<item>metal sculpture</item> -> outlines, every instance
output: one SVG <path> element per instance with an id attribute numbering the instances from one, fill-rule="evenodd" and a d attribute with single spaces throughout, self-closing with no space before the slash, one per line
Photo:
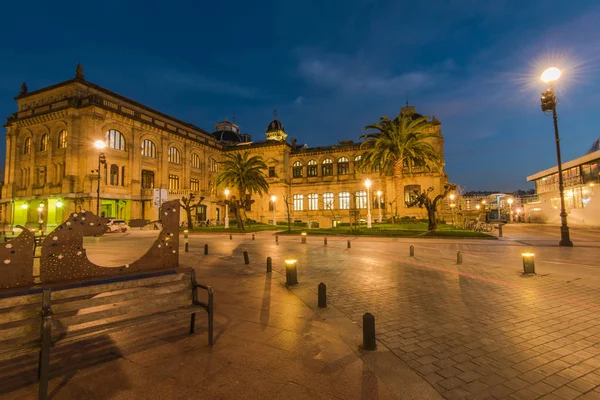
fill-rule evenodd
<path id="1" fill-rule="evenodd" d="M 20 288 L 34 285 L 33 268 L 33 263 L 35 239 L 34 234 L 24 227 L 17 226 L 23 230 L 18 236 L 6 243 L 0 245 L 0 289 Z"/>

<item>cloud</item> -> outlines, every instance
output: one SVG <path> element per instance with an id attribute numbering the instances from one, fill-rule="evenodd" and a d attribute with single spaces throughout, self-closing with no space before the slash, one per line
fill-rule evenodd
<path id="1" fill-rule="evenodd" d="M 157 72 L 157 74 L 164 83 L 181 87 L 191 90 L 232 96 L 249 99 L 260 97 L 258 91 L 252 88 L 243 86 L 236 83 L 223 81 L 215 78 L 193 73 L 170 69 Z"/>

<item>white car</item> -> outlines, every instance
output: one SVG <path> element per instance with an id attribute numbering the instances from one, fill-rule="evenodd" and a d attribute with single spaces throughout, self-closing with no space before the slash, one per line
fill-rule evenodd
<path id="1" fill-rule="evenodd" d="M 109 219 L 109 221 L 107 224 L 107 233 L 124 232 L 128 231 L 128 226 L 126 222 L 124 220 L 118 219 Z"/>

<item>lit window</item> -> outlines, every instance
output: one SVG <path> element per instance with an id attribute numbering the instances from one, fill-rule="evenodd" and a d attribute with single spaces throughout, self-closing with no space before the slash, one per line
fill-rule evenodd
<path id="1" fill-rule="evenodd" d="M 325 176 L 329 176 L 333 175 L 333 162 L 331 159 L 327 158 L 322 163 L 322 175 Z"/>
<path id="2" fill-rule="evenodd" d="M 23 154 L 30 154 L 31 152 L 31 138 L 26 138 L 24 142 L 23 150 Z"/>
<path id="3" fill-rule="evenodd" d="M 356 208 L 361 209 L 366 209 L 367 207 L 367 192 L 365 191 L 359 191 L 355 193 Z"/>
<path id="4" fill-rule="evenodd" d="M 147 139 L 143 141 L 142 146 L 142 156 L 153 158 L 157 157 L 156 147 L 154 143 L 150 140 Z"/>
<path id="5" fill-rule="evenodd" d="M 105 135 L 105 140 L 107 144 L 108 148 L 125 151 L 126 149 L 126 144 L 124 136 L 117 130 L 112 129 L 107 131 Z"/>
<path id="6" fill-rule="evenodd" d="M 193 153 L 191 159 L 191 167 L 194 168 L 201 168 L 201 162 L 200 158 L 197 154 Z"/>
<path id="7" fill-rule="evenodd" d="M 209 159 L 208 166 L 209 164 L 209 170 L 212 172 L 218 172 L 218 163 L 213 159 Z"/>
<path id="8" fill-rule="evenodd" d="M 296 211 L 302 211 L 303 209 L 303 195 L 299 194 L 294 194 L 293 197 L 293 209 Z"/>
<path id="9" fill-rule="evenodd" d="M 420 194 L 421 189 L 420 185 L 406 185 L 408 186 L 404 186 L 404 201 L 410 203 Z"/>
<path id="10" fill-rule="evenodd" d="M 178 190 L 179 188 L 179 177 L 176 175 L 169 174 L 169 189 L 172 190 Z"/>
<path id="11" fill-rule="evenodd" d="M 318 194 L 308 194 L 308 210 L 317 210 L 319 209 L 318 204 Z"/>
<path id="12" fill-rule="evenodd" d="M 316 161 L 314 160 L 310 160 L 307 164 L 307 176 L 310 177 L 316 177 L 318 174 L 318 166 Z"/>
<path id="13" fill-rule="evenodd" d="M 178 149 L 174 147 L 170 147 L 169 150 L 168 157 L 168 161 L 172 163 L 179 164 L 181 164 L 181 155 Z"/>
<path id="14" fill-rule="evenodd" d="M 298 161 L 293 164 L 292 173 L 293 171 L 293 178 L 300 178 L 303 176 L 302 172 L 302 163 Z"/>
<path id="15" fill-rule="evenodd" d="M 67 146 L 67 131 L 65 130 L 63 130 L 59 133 L 58 138 L 58 147 L 59 149 L 68 147 Z"/>
<path id="16" fill-rule="evenodd" d="M 344 157 L 342 157 L 338 159 L 338 175 L 345 175 L 349 173 L 349 162 L 348 158 Z"/>
<path id="17" fill-rule="evenodd" d="M 330 210 L 334 209 L 334 193 L 328 192 L 323 194 L 323 203 L 324 207 L 322 207 L 326 210 Z"/>
<path id="18" fill-rule="evenodd" d="M 345 210 L 346 209 L 350 209 L 350 193 L 348 192 L 343 192 L 339 193 L 339 209 Z"/>
<path id="19" fill-rule="evenodd" d="M 190 188 L 192 191 L 196 191 L 196 192 L 200 190 L 200 186 L 199 181 L 200 180 L 192 178 L 190 181 Z"/>
<path id="20" fill-rule="evenodd" d="M 43 134 L 40 141 L 40 152 L 47 151 L 48 141 L 48 136 L 47 134 Z"/>

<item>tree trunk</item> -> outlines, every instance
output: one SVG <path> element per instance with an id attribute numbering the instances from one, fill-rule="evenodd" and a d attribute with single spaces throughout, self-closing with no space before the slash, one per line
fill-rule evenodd
<path id="1" fill-rule="evenodd" d="M 394 164 L 393 171 L 393 178 L 395 193 L 396 210 L 395 214 L 393 214 L 392 218 L 393 224 L 395 219 L 398 215 L 398 204 L 404 204 L 404 197 L 403 178 L 402 180 L 403 172 L 403 160 L 400 160 Z"/>
<path id="2" fill-rule="evenodd" d="M 427 207 L 428 217 L 428 231 L 435 231 L 437 228 L 436 211 L 436 207 L 435 205 L 431 205 Z"/>

